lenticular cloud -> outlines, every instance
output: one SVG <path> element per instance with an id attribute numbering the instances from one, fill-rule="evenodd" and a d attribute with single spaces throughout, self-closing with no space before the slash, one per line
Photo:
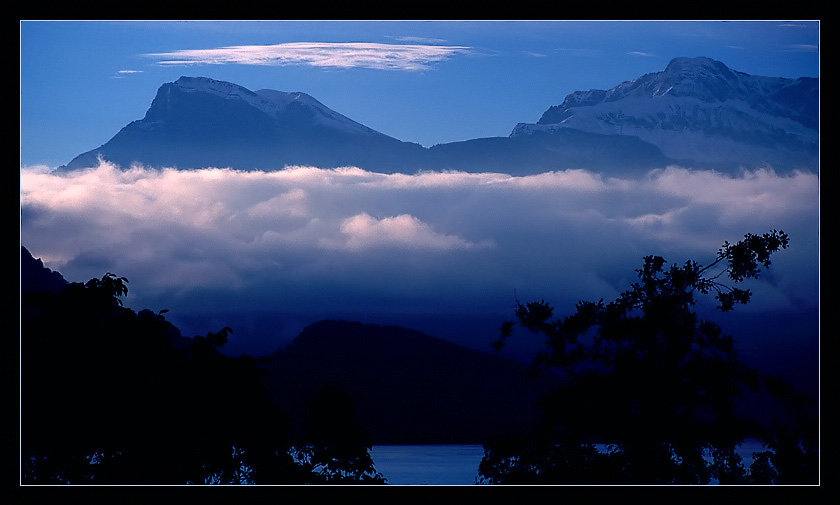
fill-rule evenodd
<path id="1" fill-rule="evenodd" d="M 613 297 L 629 285 L 644 255 L 659 254 L 676 263 L 689 259 L 709 261 L 723 241 L 736 241 L 746 234 L 782 229 L 791 235 L 792 248 L 777 255 L 771 274 L 764 278 L 753 303 L 767 303 L 775 310 L 817 303 L 818 255 L 818 177 L 808 172 L 781 176 L 766 169 L 735 176 L 671 167 L 636 177 L 606 177 L 582 169 L 519 177 L 495 173 L 434 172 L 411 174 L 379 174 L 355 168 L 329 169 L 294 167 L 268 172 L 243 172 L 213 168 L 186 171 L 140 168 L 120 170 L 105 163 L 94 169 L 60 174 L 37 168 L 21 168 L 21 243 L 70 281 L 82 281 L 111 272 L 129 278 L 131 307 L 157 309 L 193 305 L 259 308 L 280 307 L 290 313 L 362 310 L 373 305 L 383 311 L 433 311 L 445 306 L 474 311 L 509 311 L 513 294 L 559 302 Z"/>
<path id="2" fill-rule="evenodd" d="M 295 65 L 305 65 L 319 67 L 344 68 L 358 67 L 385 70 L 424 70 L 432 63 L 447 59 L 458 53 L 468 51 L 468 47 L 456 46 L 408 44 L 299 42 L 298 42 L 269 45 L 232 46 L 209 49 L 181 50 L 165 53 L 154 53 L 146 56 L 159 58 L 162 65 L 225 64 L 266 65 L 274 66 Z"/>

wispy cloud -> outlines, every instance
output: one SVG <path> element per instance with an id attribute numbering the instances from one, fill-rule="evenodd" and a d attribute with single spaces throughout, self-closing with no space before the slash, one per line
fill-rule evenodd
<path id="1" fill-rule="evenodd" d="M 814 23 L 812 22 L 786 22 L 777 25 L 781 27 L 796 28 L 811 28 Z"/>
<path id="2" fill-rule="evenodd" d="M 565 53 L 565 54 L 577 57 L 594 57 L 602 55 L 603 51 L 599 49 L 589 48 L 578 48 L 562 47 L 555 50 L 558 52 Z"/>
<path id="3" fill-rule="evenodd" d="M 815 44 L 794 44 L 789 46 L 788 46 L 787 50 L 791 52 L 819 52 L 819 45 Z"/>
<path id="4" fill-rule="evenodd" d="M 364 68 L 388 70 L 423 70 L 429 68 L 431 64 L 445 60 L 457 54 L 468 52 L 470 48 L 462 46 L 456 46 L 413 44 L 351 43 L 298 42 L 269 45 L 251 45 L 222 47 L 211 49 L 179 50 L 163 53 L 151 53 L 146 56 L 160 59 L 159 64 L 166 65 L 231 64 L 272 66 L 295 65 L 304 65 L 331 68 Z"/>
<path id="5" fill-rule="evenodd" d="M 435 38 L 422 37 L 402 36 L 398 36 L 393 39 L 403 42 L 411 43 L 416 44 L 430 44 L 439 45 L 444 44 L 447 42 L 445 39 Z"/>
<path id="6" fill-rule="evenodd" d="M 521 54 L 523 54 L 527 56 L 536 57 L 545 57 L 550 56 L 546 53 L 530 51 L 521 51 Z"/>
<path id="7" fill-rule="evenodd" d="M 123 78 L 129 75 L 143 73 L 143 71 L 137 70 L 131 70 L 125 69 L 127 70 L 118 70 L 116 73 L 113 77 L 116 78 Z"/>

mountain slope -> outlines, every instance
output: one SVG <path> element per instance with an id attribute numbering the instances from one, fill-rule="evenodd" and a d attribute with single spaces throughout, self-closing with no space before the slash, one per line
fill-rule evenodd
<path id="1" fill-rule="evenodd" d="M 667 165 L 675 161 L 665 156 L 657 146 L 632 136 L 586 132 L 572 127 L 548 131 L 534 131 L 527 135 L 514 135 L 507 137 L 484 138 L 437 145 L 430 148 L 427 164 L 437 170 L 461 170 L 471 172 L 485 171 L 506 173 L 513 175 L 526 175 L 543 172 L 583 168 L 611 175 L 629 174 Z"/>
<path id="2" fill-rule="evenodd" d="M 21 246 L 20 275 L 20 281 L 21 293 L 40 292 L 58 292 L 68 283 L 60 273 L 49 269 L 43 263 L 41 259 L 34 258 L 25 246 Z"/>
<path id="3" fill-rule="evenodd" d="M 561 105 L 550 107 L 536 124 L 518 124 L 511 136 L 531 135 L 535 132 L 552 133 L 568 128 L 594 133 L 633 136 L 659 147 L 666 156 L 689 163 L 727 166 L 769 164 L 782 169 L 801 168 L 816 169 L 818 162 L 819 81 L 815 78 L 790 79 L 755 76 L 731 70 L 722 63 L 708 58 L 674 58 L 663 71 L 644 75 L 606 90 L 579 91 L 568 95 Z"/>
<path id="4" fill-rule="evenodd" d="M 72 169 L 96 166 L 98 156 L 124 167 L 139 163 L 147 166 L 184 168 L 225 167 L 244 170 L 259 169 L 280 169 L 287 165 L 312 164 L 324 167 L 351 165 L 365 165 L 377 170 L 395 171 L 392 165 L 423 150 L 421 146 L 400 141 L 374 131 L 331 110 L 305 93 L 287 93 L 271 90 L 251 91 L 235 84 L 199 77 L 182 77 L 174 82 L 162 85 L 143 119 L 131 122 L 104 145 L 76 157 L 63 168 Z"/>
<path id="5" fill-rule="evenodd" d="M 307 401 L 325 386 L 338 386 L 352 398 L 360 422 L 377 444 L 454 443 L 480 443 L 493 436 L 511 432 L 521 433 L 534 419 L 533 403 L 549 384 L 545 380 L 529 378 L 526 366 L 512 360 L 470 349 L 405 328 L 340 321 L 322 321 L 309 326 L 286 348 L 274 354 L 268 366 L 267 379 L 278 404 L 287 408 L 298 423 L 302 422 Z"/>

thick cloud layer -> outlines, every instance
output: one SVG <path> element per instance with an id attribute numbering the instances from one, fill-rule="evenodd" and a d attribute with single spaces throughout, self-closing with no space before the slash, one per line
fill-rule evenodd
<path id="1" fill-rule="evenodd" d="M 385 175 L 352 168 L 329 170 L 300 166 L 272 172 L 240 172 L 223 169 L 184 171 L 135 168 L 124 172 L 104 163 L 96 169 L 59 175 L 42 168 L 21 168 L 21 243 L 70 281 L 83 281 L 110 272 L 129 278 L 129 308 L 171 309 L 167 317 L 176 322 L 219 323 L 234 326 L 234 348 L 243 352 L 276 349 L 302 325 L 319 318 L 342 317 L 374 322 L 439 323 L 441 336 L 457 338 L 470 326 L 466 320 L 485 321 L 490 331 L 510 315 L 514 300 L 546 299 L 561 312 L 571 310 L 577 300 L 611 299 L 631 284 L 645 254 L 658 254 L 673 262 L 709 262 L 724 241 L 737 242 L 744 234 L 781 229 L 791 235 L 791 248 L 776 255 L 771 269 L 751 286 L 754 301 L 741 313 L 771 313 L 780 317 L 816 314 L 818 303 L 819 180 L 813 173 L 776 174 L 771 170 L 749 171 L 737 177 L 676 167 L 653 171 L 641 177 L 607 178 L 582 169 L 520 177 L 494 173 L 429 173 Z M 297 324 L 253 322 L 263 314 L 281 315 Z M 252 322 L 238 326 L 222 317 L 250 313 Z M 493 330 L 478 343 L 479 347 L 497 336 Z M 202 326 L 196 333 L 219 329 Z"/>

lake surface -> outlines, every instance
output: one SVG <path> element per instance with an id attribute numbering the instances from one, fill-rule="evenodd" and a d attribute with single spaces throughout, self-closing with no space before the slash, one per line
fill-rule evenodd
<path id="1" fill-rule="evenodd" d="M 472 485 L 476 483 L 479 464 L 483 456 L 483 447 L 479 445 L 382 445 L 372 447 L 371 454 L 376 470 L 385 477 L 388 485 Z"/>
<path id="2" fill-rule="evenodd" d="M 483 455 L 483 447 L 479 445 L 376 445 L 370 448 L 376 471 L 384 475 L 388 485 L 474 485 L 478 476 L 478 467 Z M 764 450 L 763 446 L 756 440 L 747 440 L 736 450 L 743 459 L 743 466 L 747 469 L 752 461 L 752 453 Z"/>

